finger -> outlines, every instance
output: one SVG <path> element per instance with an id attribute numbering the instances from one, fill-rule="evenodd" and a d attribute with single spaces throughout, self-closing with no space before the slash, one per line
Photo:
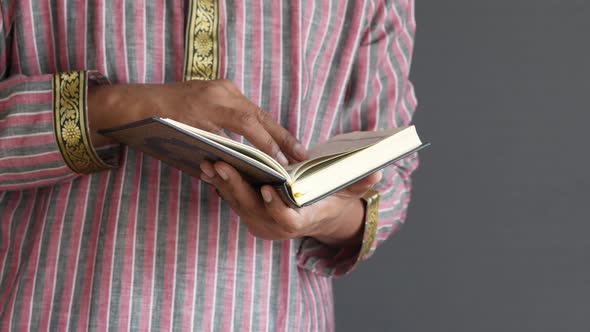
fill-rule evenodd
<path id="1" fill-rule="evenodd" d="M 214 183 L 216 187 L 221 193 L 223 198 L 232 204 L 234 209 L 246 212 L 249 214 L 260 214 L 264 209 L 260 196 L 241 176 L 237 170 L 225 162 L 216 162 L 213 167 L 217 176 L 215 178 L 219 180 Z"/>
<path id="2" fill-rule="evenodd" d="M 294 237 L 297 228 L 289 223 L 283 223 L 279 224 L 268 214 L 260 195 L 246 182 L 242 179 L 239 173 L 231 166 L 223 162 L 217 162 L 213 166 L 217 174 L 212 181 L 217 189 L 218 193 L 240 216 L 242 221 L 253 235 L 265 239 L 280 240 Z M 280 199 L 278 196 L 274 199 L 279 203 Z M 284 208 L 291 210 L 287 207 Z"/>
<path id="3" fill-rule="evenodd" d="M 210 161 L 203 160 L 200 165 L 201 172 L 200 177 L 201 180 L 210 184 L 214 186 L 215 191 L 220 198 L 228 203 L 232 208 L 232 209 L 237 210 L 239 206 L 239 203 L 231 193 L 231 191 L 226 187 L 225 182 L 218 174 L 215 169 L 213 164 Z"/>
<path id="4" fill-rule="evenodd" d="M 256 147 L 278 161 L 281 165 L 288 165 L 288 160 L 275 140 L 263 125 L 261 118 L 261 110 L 247 100 L 243 99 L 238 104 L 229 109 L 223 108 L 221 119 L 223 127 L 243 136 Z"/>
<path id="5" fill-rule="evenodd" d="M 186 112 L 174 118 L 176 120 L 189 125 L 212 133 L 226 138 L 230 138 L 224 130 L 218 125 L 215 123 L 218 122 L 215 118 L 210 118 L 206 120 L 200 119 L 199 115 L 192 112 Z M 215 116 L 218 116 L 222 118 L 229 116 L 230 110 L 228 110 L 222 106 L 214 106 L 213 111 L 215 112 Z"/>
<path id="6" fill-rule="evenodd" d="M 273 220 L 266 212 L 261 196 L 246 182 L 242 180 L 240 175 L 234 168 L 223 162 L 214 163 L 214 168 L 218 174 L 217 178 L 220 179 L 215 185 L 220 194 L 240 216 L 242 221 L 246 226 L 250 233 L 257 237 L 270 240 L 281 240 L 293 237 L 281 227 L 277 227 Z"/>
<path id="7" fill-rule="evenodd" d="M 225 79 L 221 79 L 217 80 L 222 86 L 230 92 L 237 95 L 243 96 L 242 92 L 235 86 L 231 80 Z"/>
<path id="8" fill-rule="evenodd" d="M 275 189 L 267 185 L 260 189 L 266 209 L 266 213 L 287 233 L 295 236 L 301 234 L 305 230 L 308 225 L 305 218 L 300 213 L 301 209 L 293 209 L 289 207 L 284 203 Z"/>
<path id="9" fill-rule="evenodd" d="M 218 176 L 210 177 L 203 172 L 200 176 L 200 179 L 210 184 L 214 187 L 216 193 L 220 198 L 222 200 L 229 204 L 232 209 L 240 214 L 241 212 L 241 208 L 240 203 L 232 193 L 231 188 L 229 188 L 225 185 L 223 180 Z"/>
<path id="10" fill-rule="evenodd" d="M 254 207 L 248 206 L 252 203 L 244 202 L 240 202 L 236 196 L 240 196 L 240 189 L 233 189 L 228 187 L 231 183 L 238 182 L 240 175 L 237 171 L 229 169 L 231 166 L 226 170 L 220 161 L 218 166 L 224 177 L 227 175 L 227 180 L 225 180 L 218 174 L 216 169 L 211 163 L 204 161 L 201 164 L 202 173 L 200 178 L 213 185 L 218 196 L 227 203 L 241 217 L 241 221 L 252 235 L 259 238 L 269 240 L 281 240 L 290 238 L 288 234 L 281 229 L 278 229 L 274 222 L 268 222 L 272 220 L 265 212 L 261 199 L 254 203 Z M 253 190 L 244 193 L 249 197 L 255 197 L 260 196 Z M 213 176 L 209 176 L 205 173 L 214 172 Z"/>
<path id="11" fill-rule="evenodd" d="M 213 167 L 212 163 L 206 160 L 204 160 L 199 164 L 201 172 L 205 174 L 207 178 L 206 181 L 207 182 L 208 182 L 217 175 Z"/>
<path id="12" fill-rule="evenodd" d="M 231 139 L 223 129 L 217 126 L 216 127 L 213 123 L 207 122 L 203 122 L 205 123 L 200 124 L 200 129 L 202 129 L 217 135 L 221 136 L 225 138 Z"/>
<path id="13" fill-rule="evenodd" d="M 287 129 L 281 126 L 278 122 L 273 119 L 269 113 L 263 111 L 262 116 L 262 121 L 263 125 L 268 131 L 273 138 L 277 143 L 282 151 L 286 153 L 290 157 L 297 161 L 302 161 L 308 159 L 308 152 Z"/>
<path id="14" fill-rule="evenodd" d="M 307 151 L 289 132 L 274 120 L 269 114 L 269 113 L 262 110 L 247 99 L 231 81 L 227 80 L 219 80 L 220 84 L 230 92 L 241 97 L 234 99 L 235 103 L 232 104 L 230 99 L 225 102 L 230 102 L 231 108 L 236 108 L 240 110 L 243 107 L 252 112 L 257 114 L 263 127 L 268 131 L 270 135 L 278 145 L 279 148 L 287 157 L 297 161 L 301 161 L 307 159 Z M 273 149 L 271 156 L 275 157 L 275 152 Z M 246 137 L 250 140 L 252 138 Z"/>

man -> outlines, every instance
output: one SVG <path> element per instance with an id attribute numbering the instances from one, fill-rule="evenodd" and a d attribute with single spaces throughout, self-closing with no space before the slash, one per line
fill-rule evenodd
<path id="1" fill-rule="evenodd" d="M 337 133 L 408 125 L 415 107 L 412 85 L 408 79 L 414 29 L 412 1 L 218 1 L 213 0 L 127 1 L 120 0 L 43 2 L 2 0 L 1 4 L 0 85 L 0 314 L 2 329 L 59 330 L 75 329 L 124 330 L 334 330 L 331 277 L 348 272 L 371 253 L 404 219 L 409 199 L 410 175 L 417 163 L 415 156 L 366 178 L 312 206 L 296 210 L 287 208 L 269 186 L 255 191 L 229 164 L 203 162 L 201 179 L 194 178 L 137 151 L 119 146 L 98 134 L 97 130 L 155 115 L 171 118 L 214 132 L 231 131 L 236 139 L 243 137 L 284 164 L 306 158 L 306 148 Z"/>

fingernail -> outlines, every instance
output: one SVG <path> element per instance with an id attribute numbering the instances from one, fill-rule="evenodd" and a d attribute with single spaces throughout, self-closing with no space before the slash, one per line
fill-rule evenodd
<path id="1" fill-rule="evenodd" d="M 263 198 L 263 199 L 266 203 L 270 203 L 272 201 L 272 197 L 271 193 L 266 190 L 261 189 L 261 194 Z"/>
<path id="2" fill-rule="evenodd" d="M 216 171 L 223 180 L 228 180 L 229 177 L 228 177 L 227 173 L 223 171 L 223 170 L 218 167 L 215 167 L 215 169 Z"/>
<path id="3" fill-rule="evenodd" d="M 283 153 L 279 151 L 278 155 L 277 153 L 277 158 L 278 162 L 282 165 L 287 165 L 289 164 L 288 160 L 284 154 Z"/>
<path id="4" fill-rule="evenodd" d="M 203 173 L 202 173 L 200 177 L 201 180 L 207 183 L 211 183 L 211 179 L 207 174 Z"/>
<path id="5" fill-rule="evenodd" d="M 298 143 L 294 146 L 294 150 L 297 155 L 301 158 L 305 158 L 307 154 L 307 150 L 299 143 Z"/>
<path id="6" fill-rule="evenodd" d="M 200 166 L 202 172 L 206 174 L 209 178 L 213 178 L 215 176 L 214 172 L 210 169 L 206 167 L 201 166 L 201 168 Z"/>

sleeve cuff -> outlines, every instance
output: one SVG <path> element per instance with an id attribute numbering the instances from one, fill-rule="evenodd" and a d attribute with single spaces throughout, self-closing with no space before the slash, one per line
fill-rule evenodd
<path id="1" fill-rule="evenodd" d="M 55 139 L 62 156 L 65 162 L 71 170 L 77 173 L 88 174 L 113 168 L 114 165 L 106 163 L 97 153 L 91 143 L 88 125 L 87 108 L 87 90 L 89 77 L 99 84 L 106 83 L 105 79 L 100 77 L 96 72 L 76 71 L 67 72 L 54 74 L 52 82 L 52 97 L 53 125 Z"/>
<path id="2" fill-rule="evenodd" d="M 376 240 L 379 216 L 379 206 L 380 196 L 377 191 L 372 190 L 367 193 L 364 198 L 366 202 L 364 221 L 364 229 L 362 245 L 355 264 L 370 257 L 373 253 L 377 245 Z"/>
<path id="3" fill-rule="evenodd" d="M 366 199 L 366 212 L 364 220 L 364 227 L 362 243 L 360 247 L 335 248 L 326 245 L 311 237 L 304 238 L 299 249 L 297 260 L 300 267 L 304 268 L 318 274 L 330 277 L 334 277 L 346 274 L 352 271 L 359 263 L 372 255 L 376 246 L 376 237 L 378 222 L 378 213 L 379 197 L 377 194 L 375 197 Z"/>

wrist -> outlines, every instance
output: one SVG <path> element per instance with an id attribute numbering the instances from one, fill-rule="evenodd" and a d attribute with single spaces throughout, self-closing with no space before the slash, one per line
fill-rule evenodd
<path id="1" fill-rule="evenodd" d="M 364 230 L 364 223 L 365 205 L 360 198 L 353 198 L 349 199 L 337 199 L 342 204 L 332 204 L 322 209 L 323 214 L 319 221 L 322 226 L 312 237 L 325 244 L 336 247 L 343 247 L 360 246 L 362 242 Z"/>
<path id="2" fill-rule="evenodd" d="M 143 113 L 147 107 L 146 106 L 145 98 L 141 98 L 142 93 L 138 90 L 141 85 L 130 85 L 122 84 L 120 85 L 96 85 L 88 87 L 88 108 L 89 126 L 92 138 L 93 145 L 97 147 L 115 143 L 115 141 L 105 136 L 98 134 L 98 130 L 112 127 L 143 119 L 146 117 Z"/>

